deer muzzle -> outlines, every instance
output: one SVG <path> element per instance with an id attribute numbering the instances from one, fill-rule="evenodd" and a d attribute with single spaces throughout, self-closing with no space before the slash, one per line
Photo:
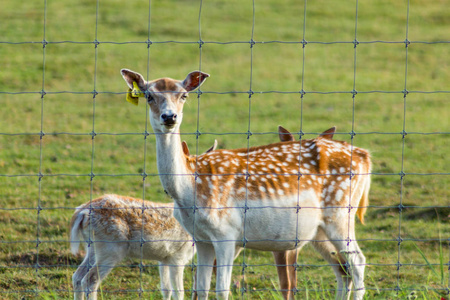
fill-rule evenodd
<path id="1" fill-rule="evenodd" d="M 173 113 L 165 113 L 161 115 L 161 120 L 163 125 L 168 127 L 172 127 L 176 124 L 177 120 L 177 114 Z"/>

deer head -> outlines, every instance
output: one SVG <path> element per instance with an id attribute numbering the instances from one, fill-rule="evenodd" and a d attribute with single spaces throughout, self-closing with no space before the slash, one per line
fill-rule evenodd
<path id="1" fill-rule="evenodd" d="M 209 75 L 209 74 L 198 71 L 194 71 L 188 74 L 183 81 L 175 80 L 168 78 L 163 78 L 150 81 L 146 81 L 141 74 L 127 69 L 122 69 L 121 74 L 125 80 L 130 89 L 133 89 L 136 85 L 144 95 L 150 107 L 150 121 L 155 132 L 162 133 L 173 133 L 178 132 L 183 116 L 182 111 L 189 92 L 193 91 L 199 87 Z"/>

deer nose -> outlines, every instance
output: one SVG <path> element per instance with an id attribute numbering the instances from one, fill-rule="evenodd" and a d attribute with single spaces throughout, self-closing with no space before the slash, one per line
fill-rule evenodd
<path id="1" fill-rule="evenodd" d="M 164 123 L 173 123 L 175 122 L 177 118 L 177 114 L 173 113 L 175 114 L 163 114 L 162 113 L 161 118 Z"/>

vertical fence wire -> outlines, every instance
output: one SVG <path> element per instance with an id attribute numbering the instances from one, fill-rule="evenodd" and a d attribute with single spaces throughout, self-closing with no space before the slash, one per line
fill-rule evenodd
<path id="1" fill-rule="evenodd" d="M 199 149 L 200 125 L 200 115 L 201 93 L 200 89 L 197 93 L 197 111 L 196 130 L 195 134 L 196 140 L 196 147 L 195 170 L 195 183 L 199 180 L 198 171 L 198 156 L 200 152 Z M 198 209 L 199 205 L 198 204 L 199 195 L 198 186 L 199 185 L 195 184 L 194 190 L 194 200 L 192 210 L 192 216 L 193 214 L 192 223 L 192 237 L 193 241 L 192 245 L 193 249 L 195 249 L 197 241 L 201 239 L 196 235 L 196 228 L 195 223 L 197 219 Z M 203 0 L 200 0 L 197 20 L 198 24 L 198 35 L 199 57 L 199 71 L 202 71 L 202 61 L 203 45 L 201 21 L 202 16 Z M 193 259 L 191 266 L 192 276 L 193 276 L 192 281 L 196 283 L 198 279 L 194 278 L 199 270 L 199 264 L 198 259 Z M 191 287 L 191 293 L 199 293 L 198 285 Z M 183 209 L 189 209 L 187 208 L 180 208 Z"/>
<path id="2" fill-rule="evenodd" d="M 139 268 L 139 288 L 138 292 L 139 296 L 139 299 L 143 299 L 144 287 L 144 280 L 143 276 L 144 270 L 144 249 L 146 241 L 145 236 L 144 230 L 145 218 L 146 210 L 152 209 L 146 207 L 144 202 L 146 198 L 146 185 L 148 176 L 147 171 L 147 150 L 149 133 L 148 130 L 148 122 L 149 124 L 148 115 L 149 117 L 147 105 L 143 105 L 146 107 L 143 111 L 145 115 L 144 120 L 145 120 L 143 138 L 144 136 L 143 147 L 142 188 L 142 202 L 141 206 L 142 222 L 143 226 L 141 227 Z M 150 66 L 151 62 L 150 58 L 151 48 L 151 19 L 152 15 L 151 6 L 151 0 L 148 0 L 148 8 L 147 31 L 147 57 L 146 78 L 150 78 Z"/>
<path id="3" fill-rule="evenodd" d="M 248 297 L 246 283 L 245 281 L 246 269 L 248 266 L 246 262 L 246 252 L 247 250 L 246 245 L 248 241 L 246 236 L 247 232 L 247 214 L 250 209 L 248 205 L 249 189 L 249 180 L 251 176 L 249 172 L 250 158 L 250 140 L 252 135 L 251 120 L 252 103 L 253 89 L 253 69 L 254 47 L 255 45 L 254 40 L 255 18 L 255 0 L 252 0 L 252 22 L 250 43 L 250 67 L 249 80 L 248 103 L 248 114 L 247 137 L 247 151 L 245 171 L 245 200 L 243 210 L 244 215 L 243 224 L 242 256 L 241 273 L 242 278 L 241 281 L 241 299 L 244 299 L 247 295 Z"/>
<path id="4" fill-rule="evenodd" d="M 95 151 L 95 138 L 97 134 L 95 130 L 96 102 L 96 96 L 98 95 L 96 87 L 97 87 L 97 73 L 98 51 L 99 42 L 98 39 L 98 29 L 99 7 L 99 0 L 97 0 L 96 3 L 95 24 L 94 35 L 94 66 L 92 106 L 92 130 L 90 134 L 91 136 L 91 147 L 90 168 L 90 172 L 89 176 L 90 178 L 89 201 L 89 215 L 88 213 L 89 218 L 88 227 L 89 227 L 88 234 L 88 238 L 86 242 L 87 246 L 86 253 L 90 253 L 86 255 L 94 253 L 97 246 L 96 242 L 96 238 L 93 230 L 92 217 L 94 210 L 93 204 L 94 186 L 94 181 L 95 175 L 94 171 Z M 87 263 L 88 274 L 93 267 L 95 267 L 98 273 L 98 271 L 101 266 L 94 262 L 92 266 L 90 258 Z M 89 296 L 93 291 L 88 288 L 81 292 Z M 90 276 L 87 281 L 89 286 L 92 280 Z M 93 247 L 94 251 L 90 251 L 91 247 Z"/>
<path id="5" fill-rule="evenodd" d="M 296 206 L 296 221 L 295 244 L 296 247 L 295 252 L 295 261 L 292 267 L 294 268 L 294 272 L 297 273 L 299 265 L 298 266 L 297 258 L 300 251 L 297 247 L 300 241 L 299 236 L 299 213 L 301 209 L 300 202 L 300 191 L 301 167 L 300 163 L 301 163 L 302 140 L 304 135 L 303 128 L 303 115 L 304 113 L 303 106 L 305 94 L 304 85 L 305 72 L 306 52 L 306 30 L 307 4 L 307 0 L 304 0 L 303 10 L 302 34 L 302 38 L 301 42 L 302 50 L 301 57 L 302 55 L 301 70 L 301 79 L 300 102 L 300 120 L 298 137 L 300 146 L 299 151 L 299 158 L 298 156 L 299 163 L 297 179 L 297 192 L 296 199 L 297 197 Z M 299 290 L 296 283 L 293 288 L 293 292 L 294 298 Z"/>
<path id="6" fill-rule="evenodd" d="M 39 269 L 40 271 L 39 256 L 39 247 L 41 243 L 40 238 L 41 222 L 42 200 L 42 184 L 43 174 L 42 167 L 43 149 L 44 127 L 44 110 L 45 88 L 45 83 L 46 49 L 47 44 L 46 39 L 47 6 L 47 1 L 45 0 L 44 3 L 44 11 L 43 34 L 43 39 L 42 43 L 43 47 L 43 56 L 42 61 L 43 65 L 42 70 L 42 79 L 41 102 L 40 100 L 41 108 L 40 116 L 39 149 L 39 162 L 38 185 L 38 201 L 36 209 L 37 211 L 36 238 L 36 260 L 35 264 L 36 282 L 36 286 L 35 295 L 39 297 L 40 285 L 39 287 L 40 280 Z"/>
<path id="7" fill-rule="evenodd" d="M 405 155 L 405 141 L 407 133 L 406 130 L 406 114 L 407 94 L 408 56 L 408 49 L 409 43 L 408 39 L 409 19 L 409 9 L 410 1 L 408 0 L 407 5 L 406 19 L 405 36 L 405 64 L 404 68 L 405 72 L 404 79 L 403 102 L 402 130 L 402 141 L 401 148 L 402 146 L 401 159 L 400 184 L 400 199 L 398 207 L 399 213 L 398 217 L 399 223 L 398 222 L 397 253 L 397 281 L 396 285 L 395 290 L 398 296 L 401 290 L 400 283 L 400 277 L 402 264 L 401 263 L 401 245 L 403 241 L 402 236 L 402 212 L 404 207 L 403 203 L 404 199 L 405 187 L 404 181 L 405 175 L 404 169 Z"/>
<path id="8" fill-rule="evenodd" d="M 351 274 L 353 277 L 353 261 L 352 263 L 353 256 L 358 254 L 353 253 L 350 247 L 350 243 L 356 243 L 356 239 L 355 241 L 352 240 L 351 229 L 351 225 L 352 219 L 351 210 L 356 208 L 352 208 L 352 191 L 357 188 L 352 184 L 353 164 L 354 160 L 353 156 L 354 152 L 354 143 L 355 121 L 355 102 L 357 93 L 356 89 L 357 67 L 357 52 L 358 40 L 357 36 L 358 30 L 358 0 L 356 0 L 355 6 L 355 18 L 354 33 L 354 37 L 353 70 L 353 75 L 352 98 L 352 114 L 350 140 L 350 150 L 349 179 L 350 184 L 349 187 L 348 207 L 347 220 L 348 224 L 347 231 L 346 255 L 348 260 L 346 261 L 345 266 L 347 270 L 351 270 Z M 354 293 L 361 287 L 354 285 Z M 346 286 L 348 286 L 350 278 L 346 278 L 347 283 Z M 359 248 L 355 248 L 357 252 Z M 344 176 L 347 174 L 340 174 Z"/>

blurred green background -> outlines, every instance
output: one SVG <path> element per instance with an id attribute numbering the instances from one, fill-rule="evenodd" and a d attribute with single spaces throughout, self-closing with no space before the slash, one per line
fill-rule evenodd
<path id="1" fill-rule="evenodd" d="M 245 147 L 278 141 L 277 126 L 282 125 L 293 132 L 304 132 L 303 138 L 311 138 L 332 126 L 337 126 L 336 139 L 349 141 L 354 130 L 353 144 L 371 150 L 373 163 L 372 188 L 365 226 L 358 223 L 357 237 L 367 259 L 366 277 L 367 299 L 404 299 L 415 295 L 421 299 L 448 298 L 450 218 L 449 193 L 449 153 L 450 1 L 311 1 L 239 0 L 219 1 L 146 1 L 19 1 L 5 0 L 0 5 L 0 227 L 0 299 L 67 299 L 72 294 L 71 277 L 82 257 L 69 253 L 69 221 L 75 207 L 105 193 L 115 193 L 169 203 L 160 185 L 156 167 L 155 142 L 143 102 L 137 107 L 125 102 L 126 85 L 118 71 L 122 68 L 134 69 L 149 79 L 164 77 L 183 79 L 190 71 L 200 69 L 212 75 L 202 87 L 202 96 L 192 94 L 185 107 L 182 131 L 192 153 L 203 153 L 217 138 L 220 148 Z M 233 298 L 258 299 L 279 298 L 278 283 L 271 253 L 246 250 L 236 261 L 233 276 Z M 155 262 L 146 261 L 141 273 L 137 261 L 126 260 L 102 283 L 103 299 L 136 299 L 141 287 L 143 299 L 159 299 L 159 277 Z M 298 299 L 329 299 L 334 297 L 335 279 L 331 270 L 311 246 L 301 250 L 298 262 Z M 192 271 L 186 268 L 185 288 L 191 289 Z M 303 49 L 302 39 L 308 42 Z"/>

